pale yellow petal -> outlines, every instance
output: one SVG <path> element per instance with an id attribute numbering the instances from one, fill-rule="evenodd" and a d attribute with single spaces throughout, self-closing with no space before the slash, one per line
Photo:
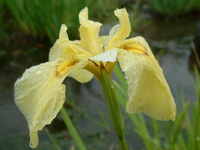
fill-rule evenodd
<path id="1" fill-rule="evenodd" d="M 94 56 L 90 58 L 92 60 L 104 62 L 115 62 L 117 58 L 117 50 L 109 50 L 109 51 L 102 53 L 98 55 Z"/>
<path id="2" fill-rule="evenodd" d="M 80 69 L 75 71 L 70 72 L 68 76 L 71 77 L 80 82 L 83 83 L 89 82 L 94 76 L 92 73 L 84 69 Z"/>
<path id="3" fill-rule="evenodd" d="M 175 103 L 172 95 L 164 76 L 163 72 L 155 58 L 152 53 L 148 45 L 145 40 L 141 37 L 137 37 L 131 39 L 124 42 L 121 47 L 125 47 L 125 50 L 119 50 L 118 54 L 118 58 L 121 68 L 125 72 L 125 76 L 127 80 L 128 86 L 128 91 L 129 99 L 127 103 L 126 111 L 132 113 L 143 112 L 153 118 L 160 120 L 166 120 L 175 119 L 176 109 Z"/>
<path id="4" fill-rule="evenodd" d="M 46 124 L 50 124 L 53 119 L 54 119 L 61 108 L 65 100 L 65 85 L 61 84 L 69 72 L 77 69 L 81 67 L 84 67 L 83 62 L 81 65 L 77 62 L 73 60 L 60 59 L 56 59 L 56 60 L 38 65 L 30 68 L 25 71 L 22 77 L 15 82 L 15 102 L 16 104 L 27 120 L 30 132 L 30 147 L 35 148 L 38 144 L 38 136 L 37 132 L 43 128 Z"/>
<path id="5" fill-rule="evenodd" d="M 67 30 L 67 26 L 63 24 L 62 23 L 61 28 L 59 34 L 59 39 L 57 40 L 56 41 L 50 50 L 49 55 L 49 61 L 50 61 L 54 60 L 63 56 L 63 50 L 67 48 L 66 47 L 69 45 L 69 41 L 68 36 L 66 32 Z"/>
<path id="6" fill-rule="evenodd" d="M 99 36 L 99 32 L 101 24 L 100 23 L 89 20 L 88 19 L 88 9 L 86 8 L 79 13 L 79 20 L 81 25 L 79 30 L 80 32 L 80 39 L 81 37 L 80 43 L 82 47 L 90 53 L 94 55 L 100 54 L 103 51 L 102 48 L 101 40 Z"/>
<path id="7" fill-rule="evenodd" d="M 50 49 L 49 56 L 49 61 L 52 61 L 58 58 L 62 57 L 62 51 L 60 47 L 59 40 L 57 40 L 54 44 L 52 48 Z"/>
<path id="8" fill-rule="evenodd" d="M 111 49 L 114 48 L 118 47 L 121 42 L 127 37 L 128 37 L 131 31 L 131 28 L 129 20 L 128 14 L 125 8 L 123 9 L 118 9 L 114 12 L 117 17 L 118 17 L 120 24 L 121 25 L 117 25 L 112 28 L 105 42 L 105 45 L 104 46 L 106 51 Z"/>
<path id="9" fill-rule="evenodd" d="M 49 61 L 51 61 L 57 58 L 59 58 L 64 57 L 62 58 L 72 57 L 81 59 L 88 58 L 92 56 L 91 54 L 84 50 L 80 47 L 80 41 L 76 40 L 77 41 L 70 41 L 67 34 L 67 26 L 63 24 L 61 27 L 59 35 L 59 39 L 58 39 L 50 50 L 49 57 Z"/>

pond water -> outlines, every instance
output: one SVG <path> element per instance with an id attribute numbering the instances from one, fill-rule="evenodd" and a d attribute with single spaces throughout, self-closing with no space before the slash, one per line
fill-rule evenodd
<path id="1" fill-rule="evenodd" d="M 165 50 L 164 54 L 159 56 L 159 61 L 170 87 L 177 104 L 178 109 L 181 104 L 180 95 L 183 94 L 186 100 L 189 99 L 194 102 L 196 98 L 192 83 L 191 81 L 194 80 L 194 74 L 190 66 L 191 57 L 191 49 L 190 42 L 193 38 L 197 23 L 197 21 L 191 22 L 186 21 L 179 23 L 174 23 L 170 22 L 170 26 L 166 23 L 155 23 L 148 27 L 142 28 L 138 32 L 147 39 L 153 49 L 158 50 Z M 19 111 L 13 101 L 13 85 L 16 80 L 29 65 L 24 65 L 24 67 L 19 67 L 15 66 L 11 63 L 5 62 L 2 66 L 0 70 L 0 141 L 0 150 L 13 149 L 30 149 L 28 145 L 29 141 L 28 130 L 27 124 L 23 116 Z M 107 111 L 100 86 L 97 80 L 92 80 L 91 83 L 80 85 L 75 82 L 68 79 L 66 82 L 69 86 L 68 90 L 76 92 L 74 98 L 80 108 L 81 108 L 92 117 L 102 118 L 98 116 L 102 111 L 105 115 Z M 108 145 L 117 140 L 113 134 L 109 135 L 105 129 L 99 128 L 83 117 L 81 113 L 76 112 L 77 116 L 73 116 L 76 124 L 80 124 L 78 127 L 84 136 L 83 138 L 87 138 L 89 147 L 93 145 L 92 142 L 98 140 L 100 141 L 95 143 L 100 150 L 104 142 L 103 146 Z M 42 149 L 47 146 L 50 149 L 55 149 L 49 146 L 49 139 L 44 130 L 40 132 L 40 146 L 36 149 Z M 57 137 L 69 136 L 70 140 L 71 138 L 67 132 L 54 134 L 54 137 L 59 136 Z M 65 142 L 61 142 L 62 149 L 66 149 Z M 141 144 L 132 144 L 136 147 L 141 148 Z M 72 144 L 71 140 L 68 142 Z M 106 118 L 108 116 L 102 116 Z"/>

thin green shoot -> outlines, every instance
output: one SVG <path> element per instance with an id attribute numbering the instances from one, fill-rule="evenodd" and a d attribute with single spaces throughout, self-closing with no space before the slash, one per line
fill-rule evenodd
<path id="1" fill-rule="evenodd" d="M 49 132 L 50 131 L 46 128 L 45 130 L 48 136 L 52 142 L 56 149 L 57 150 L 61 150 L 61 149 L 57 143 L 54 139 Z"/>
<path id="2" fill-rule="evenodd" d="M 74 142 L 75 140 L 76 146 L 77 146 L 79 150 L 86 150 L 86 148 L 84 144 L 76 130 L 69 116 L 68 115 L 68 114 L 64 107 L 63 106 L 60 112 L 64 121 L 64 122 L 70 133 L 73 138 Z"/>

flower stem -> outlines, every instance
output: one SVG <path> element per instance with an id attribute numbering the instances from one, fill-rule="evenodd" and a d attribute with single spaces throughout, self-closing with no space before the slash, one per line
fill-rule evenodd
<path id="1" fill-rule="evenodd" d="M 128 149 L 124 134 L 124 124 L 120 109 L 119 103 L 118 103 L 116 95 L 114 88 L 114 86 L 110 77 L 107 72 L 103 67 L 101 70 L 101 80 L 100 80 L 102 87 L 104 95 L 107 105 L 108 106 L 111 119 L 113 125 L 119 140 L 122 150 L 128 150 Z"/>

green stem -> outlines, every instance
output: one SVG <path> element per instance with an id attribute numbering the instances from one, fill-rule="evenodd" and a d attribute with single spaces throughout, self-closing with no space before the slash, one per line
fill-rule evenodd
<path id="1" fill-rule="evenodd" d="M 68 116 L 67 112 L 63 106 L 60 112 L 65 123 L 65 124 L 74 140 L 79 150 L 86 150 L 86 149 L 83 143 L 76 130 L 69 116 Z"/>
<path id="2" fill-rule="evenodd" d="M 110 77 L 104 68 L 102 68 L 101 71 L 101 82 L 102 88 L 107 105 L 108 106 L 111 119 L 113 125 L 119 140 L 122 150 L 128 150 L 128 149 L 125 138 L 124 133 L 124 124 L 120 109 L 119 103 L 118 103 L 116 95 L 114 88 L 114 86 Z"/>

